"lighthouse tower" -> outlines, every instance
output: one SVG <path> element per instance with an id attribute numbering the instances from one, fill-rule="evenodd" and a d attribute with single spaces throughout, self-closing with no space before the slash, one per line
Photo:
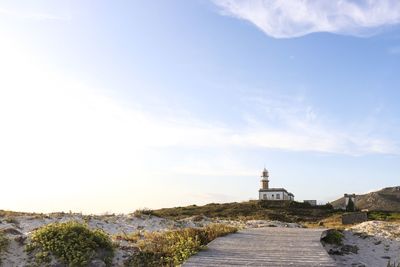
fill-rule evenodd
<path id="1" fill-rule="evenodd" d="M 294 199 L 294 195 L 286 190 L 285 188 L 270 188 L 269 185 L 269 174 L 268 169 L 264 168 L 261 174 L 261 183 L 259 191 L 259 200 L 264 200 L 285 201 L 293 201 Z"/>
<path id="2" fill-rule="evenodd" d="M 261 182 L 261 187 L 260 189 L 264 190 L 269 189 L 269 174 L 267 169 L 265 167 L 264 170 L 262 172 L 261 179 L 262 177 Z"/>

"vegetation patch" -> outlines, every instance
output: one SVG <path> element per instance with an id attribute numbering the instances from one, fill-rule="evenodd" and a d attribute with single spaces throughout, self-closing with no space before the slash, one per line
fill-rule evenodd
<path id="1" fill-rule="evenodd" d="M 2 261 L 1 258 L 1 256 L 4 251 L 6 250 L 9 243 L 9 241 L 4 232 L 0 231 L 0 266 Z"/>
<path id="2" fill-rule="evenodd" d="M 376 211 L 370 211 L 372 212 L 368 212 L 368 219 L 370 220 L 389 221 L 400 221 L 400 213 L 398 212 L 394 212 Z"/>
<path id="3" fill-rule="evenodd" d="M 124 232 L 119 234 L 117 234 L 113 237 L 117 240 L 121 240 L 126 241 L 132 243 L 136 243 L 141 239 L 143 238 L 143 233 L 139 230 L 128 234 Z"/>
<path id="4" fill-rule="evenodd" d="M 341 230 L 344 230 L 346 226 L 342 224 L 342 213 L 341 213 L 337 212 L 339 213 L 330 216 L 320 221 L 312 222 L 308 222 L 304 223 L 304 227 L 305 226 L 308 228 L 321 228 L 321 227 L 325 228 Z"/>
<path id="5" fill-rule="evenodd" d="M 107 266 L 111 265 L 114 253 L 112 243 L 108 235 L 103 231 L 99 229 L 93 230 L 89 229 L 87 225 L 80 223 L 71 221 L 71 222 L 49 224 L 40 228 L 33 232 L 29 243 L 26 248 L 28 252 L 34 255 L 37 264 L 42 265 L 51 262 L 53 257 L 60 262 L 69 266 L 87 266 L 92 259 L 99 259 L 105 262 Z"/>
<path id="6" fill-rule="evenodd" d="M 187 228 L 178 230 L 174 230 L 162 232 L 154 232 L 144 233 L 143 238 L 137 242 L 139 252 L 126 262 L 126 266 L 176 266 L 181 264 L 192 255 L 196 253 L 211 241 L 218 237 L 236 232 L 238 228 L 222 224 L 212 224 L 202 228 Z"/>
<path id="7" fill-rule="evenodd" d="M 342 245 L 343 242 L 342 241 L 344 236 L 343 233 L 335 229 L 331 229 L 326 231 L 326 235 L 321 239 L 322 241 L 328 244 L 338 245 Z"/>
<path id="8" fill-rule="evenodd" d="M 147 216 L 154 215 L 154 214 L 153 210 L 145 208 L 143 209 L 139 209 L 135 211 L 134 212 L 133 214 L 134 216 L 139 218 L 145 216 L 143 215 Z"/>
<path id="9" fill-rule="evenodd" d="M 276 220 L 287 222 L 312 222 L 319 221 L 339 212 L 333 210 L 332 205 L 329 204 L 321 206 L 312 206 L 307 203 L 303 203 L 292 201 L 256 201 L 225 203 L 220 204 L 216 203 L 212 203 L 202 206 L 193 205 L 184 207 L 166 208 L 153 211 L 153 215 L 176 220 L 194 216 L 206 216 L 210 218 L 242 219 L 245 220 L 255 219 Z"/>

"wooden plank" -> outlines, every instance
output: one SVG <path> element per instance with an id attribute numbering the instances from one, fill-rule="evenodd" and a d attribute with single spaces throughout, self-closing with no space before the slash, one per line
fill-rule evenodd
<path id="1" fill-rule="evenodd" d="M 322 229 L 286 228 L 282 228 L 272 227 L 270 228 L 264 228 L 246 229 L 230 235 L 216 239 L 209 244 L 207 249 L 191 257 L 183 266 L 187 267 L 202 266 L 217 266 L 221 267 L 230 266 L 264 266 L 277 267 L 281 266 L 312 267 L 317 266 L 332 267 L 337 266 L 333 260 L 327 253 L 320 242 L 320 238 L 322 233 Z"/>

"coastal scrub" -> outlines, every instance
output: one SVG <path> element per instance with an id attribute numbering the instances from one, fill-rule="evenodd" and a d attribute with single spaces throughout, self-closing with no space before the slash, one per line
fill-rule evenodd
<path id="1" fill-rule="evenodd" d="M 112 261 L 114 252 L 112 243 L 108 235 L 100 229 L 92 230 L 86 225 L 78 222 L 70 221 L 71 222 L 49 224 L 38 229 L 33 232 L 29 243 L 26 248 L 28 253 L 32 253 L 35 257 L 36 263 L 41 264 L 49 263 L 53 258 L 68 266 L 86 266 L 94 259 L 99 259 L 106 263 L 106 265 L 110 265 Z"/>
<path id="2" fill-rule="evenodd" d="M 155 232 L 145 233 L 142 239 L 137 242 L 139 252 L 132 257 L 126 264 L 128 266 L 174 266 L 179 265 L 203 248 L 211 241 L 218 237 L 236 232 L 238 229 L 229 225 L 219 224 L 211 224 L 201 228 L 189 228 L 159 232 Z"/>

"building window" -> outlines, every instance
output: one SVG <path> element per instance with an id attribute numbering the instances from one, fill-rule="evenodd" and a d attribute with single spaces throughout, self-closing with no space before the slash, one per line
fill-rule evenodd
<path id="1" fill-rule="evenodd" d="M 274 194 L 272 194 L 272 199 L 274 199 Z"/>
<path id="2" fill-rule="evenodd" d="M 263 194 L 263 199 L 266 200 L 267 198 L 267 194 Z"/>
<path id="3" fill-rule="evenodd" d="M 276 197 L 276 199 L 280 199 L 280 194 L 277 194 Z"/>

